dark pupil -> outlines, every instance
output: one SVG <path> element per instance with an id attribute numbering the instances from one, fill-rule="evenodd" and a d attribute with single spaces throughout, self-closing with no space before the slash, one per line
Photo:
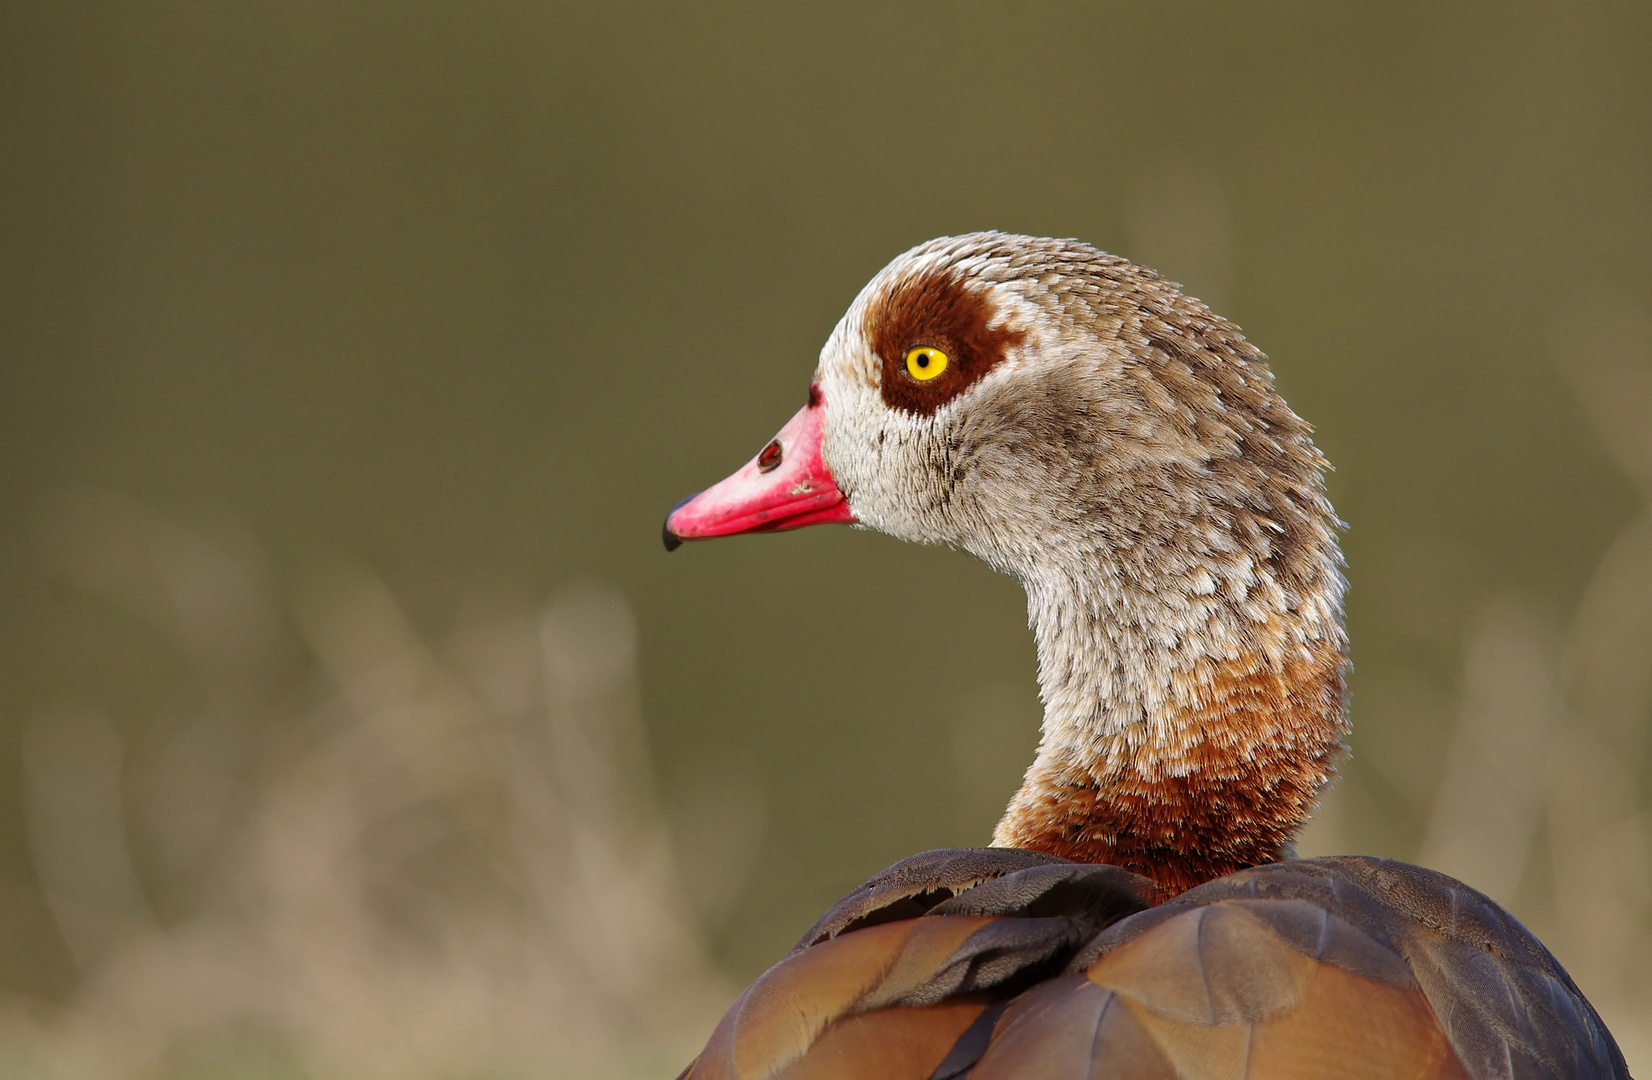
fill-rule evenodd
<path id="1" fill-rule="evenodd" d="M 928 353 L 920 353 L 918 357 L 918 366 L 926 368 L 930 362 L 930 358 Z"/>

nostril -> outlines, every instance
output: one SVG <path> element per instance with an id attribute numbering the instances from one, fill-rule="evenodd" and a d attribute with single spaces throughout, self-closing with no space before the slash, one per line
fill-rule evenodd
<path id="1" fill-rule="evenodd" d="M 770 442 L 758 456 L 757 461 L 760 472 L 767 473 L 772 471 L 781 465 L 783 458 L 783 452 L 781 444 L 777 438 Z"/>

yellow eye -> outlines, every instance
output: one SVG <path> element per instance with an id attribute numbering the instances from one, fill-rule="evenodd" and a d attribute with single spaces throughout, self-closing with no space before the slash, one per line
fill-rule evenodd
<path id="1" fill-rule="evenodd" d="M 917 346 L 908 351 L 905 358 L 907 370 L 912 377 L 919 381 L 929 381 L 943 373 L 948 364 L 948 358 L 946 354 L 931 346 Z"/>

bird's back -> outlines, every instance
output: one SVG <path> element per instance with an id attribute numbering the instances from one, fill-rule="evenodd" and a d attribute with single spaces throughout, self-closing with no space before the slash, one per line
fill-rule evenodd
<path id="1" fill-rule="evenodd" d="M 1509 914 L 1477 891 L 1432 871 L 1380 858 L 1340 857 L 1276 863 L 1230 874 L 1155 906 L 1152 883 L 1117 867 L 1075 863 L 1030 851 L 992 848 L 933 851 L 901 861 L 867 882 L 831 909 L 788 956 L 753 984 L 731 1008 L 686 1076 L 690 1080 L 888 1080 L 1117 1077 L 1121 1080 L 1290 1077 L 1451 1078 L 1628 1077 L 1623 1058 L 1597 1015 L 1553 957 Z"/>

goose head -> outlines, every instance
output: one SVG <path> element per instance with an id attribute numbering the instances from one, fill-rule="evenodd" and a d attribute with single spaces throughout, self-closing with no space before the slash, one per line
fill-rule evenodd
<path id="1" fill-rule="evenodd" d="M 1345 728 L 1343 588 L 1334 514 L 1322 487 L 1325 461 L 1276 390 L 1262 354 L 1234 326 L 1151 271 L 1082 243 L 988 232 L 932 240 L 896 258 L 863 288 L 824 344 L 806 406 L 741 471 L 674 508 L 664 528 L 668 548 L 685 540 L 828 523 L 854 523 L 914 542 L 946 544 L 969 552 L 1024 584 L 1037 646 L 1045 714 L 1039 751 L 993 842 L 1129 866 L 1175 888 L 1282 856 L 1332 771 Z"/>

